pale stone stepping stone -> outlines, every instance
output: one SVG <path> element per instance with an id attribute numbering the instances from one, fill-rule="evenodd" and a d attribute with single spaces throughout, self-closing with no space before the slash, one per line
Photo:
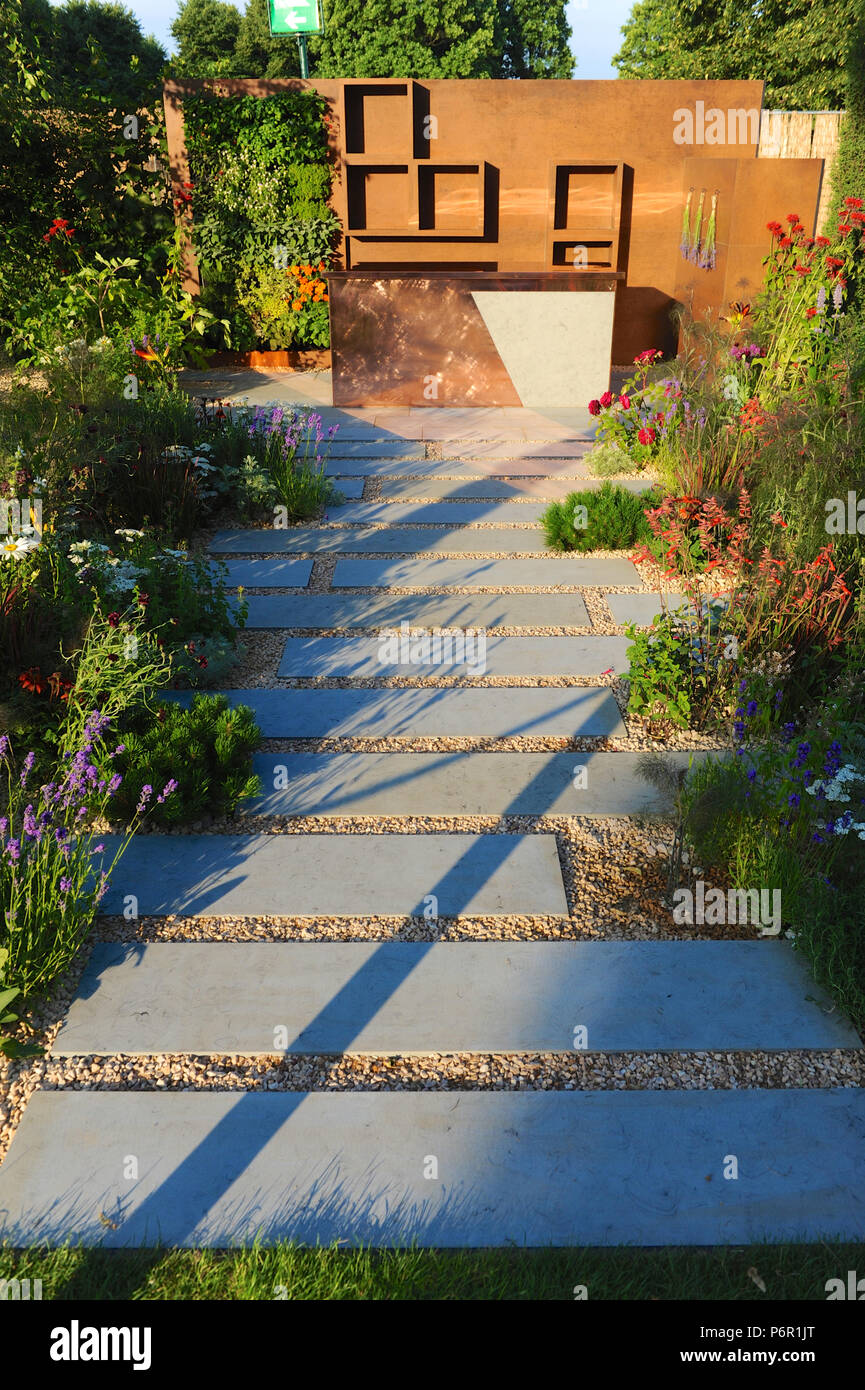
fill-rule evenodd
<path id="1" fill-rule="evenodd" d="M 419 558 L 406 560 L 371 559 L 338 559 L 335 570 L 332 587 L 412 589 L 416 588 L 458 588 L 503 590 L 511 587 L 540 589 L 562 587 L 641 586 L 641 579 L 635 565 L 629 559 L 587 558 L 566 555 L 539 559 L 494 559 L 456 560 Z"/>
<path id="2" fill-rule="evenodd" d="M 653 592 L 636 594 L 608 594 L 604 596 L 616 622 L 622 625 L 630 623 L 638 625 L 650 625 L 655 616 L 662 613 L 663 608 L 660 594 Z M 683 596 L 670 595 L 670 611 L 677 607 L 676 598 L 683 606 L 686 602 Z"/>
<path id="3" fill-rule="evenodd" d="M 447 594 L 357 595 L 338 593 L 253 595 L 248 598 L 247 629 L 306 628 L 372 628 L 399 626 L 404 620 L 413 625 L 495 627 L 577 627 L 590 625 L 585 603 L 579 594 Z M 258 584 L 266 582 L 258 575 Z"/>
<path id="4" fill-rule="evenodd" d="M 437 502 L 411 504 L 370 502 L 342 506 L 334 520 L 340 524 L 365 525 L 424 525 L 441 524 L 536 525 L 546 508 L 545 503 L 533 501 L 499 503 L 462 501 L 458 500 L 447 502 Z"/>
<path id="5" fill-rule="evenodd" d="M 264 753 L 255 755 L 252 763 L 264 789 L 262 795 L 240 804 L 247 814 L 348 816 L 353 815 L 538 815 L 603 816 L 670 812 L 669 798 L 637 775 L 638 753 L 598 751 L 557 753 L 498 752 L 376 753 Z M 675 766 L 688 767 L 688 754 L 669 754 Z"/>
<path id="6" fill-rule="evenodd" d="M 865 1239 L 865 1198 L 861 1178 L 865 1090 L 848 1087 L 692 1091 L 364 1092 L 285 1092 L 35 1091 L 0 1170 L 0 1236 L 12 1247 L 68 1243 L 114 1248 L 231 1246 L 289 1240 L 313 1247 L 336 1243 L 388 1247 L 523 1247 L 748 1245 L 755 1242 Z M 738 1181 L 724 1181 L 725 1154 L 737 1157 Z M 137 1157 L 138 1178 L 127 1178 L 129 1154 Z"/>
<path id="7" fill-rule="evenodd" d="M 334 482 L 336 492 L 347 500 L 360 499 L 362 496 L 365 478 L 345 477 Z M 342 505 L 339 500 L 333 498 L 325 505 L 329 508 Z"/>
<path id="8" fill-rule="evenodd" d="M 390 527 L 322 528 L 302 527 L 261 531 L 252 529 L 217 533 L 208 547 L 212 553 L 358 553 L 408 553 L 441 552 L 475 554 L 501 554 L 545 551 L 546 545 L 543 531 L 539 527 L 500 528 Z"/>
<path id="9" fill-rule="evenodd" d="M 651 625 L 654 617 L 665 612 L 683 619 L 694 611 L 689 605 L 684 595 L 672 593 L 666 594 L 666 609 L 658 592 L 640 594 L 606 594 L 605 598 L 617 623 L 623 624 L 632 623 L 636 625 Z M 727 602 L 721 594 L 707 599 L 713 612 L 720 613 L 726 606 Z"/>
<path id="10" fill-rule="evenodd" d="M 749 1050 L 862 1047 L 854 1028 L 834 1011 L 831 999 L 815 986 L 807 966 L 787 943 L 751 941 L 498 942 L 418 943 L 385 941 L 354 943 L 201 943 L 95 944 L 67 1019 L 51 1049 L 52 1055 L 350 1053 L 368 1054 L 571 1052 L 576 1026 L 584 1029 L 580 1049 L 591 1052 Z M 275 1045 L 275 1028 L 284 1028 L 282 1046 Z"/>
<path id="11" fill-rule="evenodd" d="M 471 478 L 493 476 L 541 477 L 551 475 L 583 480 L 587 474 L 587 466 L 581 458 L 556 459 L 473 459 L 469 461 L 454 459 L 437 460 L 417 459 L 404 460 L 386 459 L 343 458 L 330 460 L 325 466 L 325 475 L 337 480 L 343 476 L 373 476 L 385 478 L 425 477 Z"/>
<path id="12" fill-rule="evenodd" d="M 462 458 L 559 460 L 584 457 L 592 447 L 592 438 L 556 439 L 545 441 L 537 441 L 490 439 L 470 439 L 446 443 L 443 450 L 449 458 Z"/>
<path id="13" fill-rule="evenodd" d="M 396 438 L 392 436 L 386 438 L 357 440 L 341 439 L 337 434 L 325 455 L 327 461 L 349 458 L 391 458 L 412 459 L 425 457 L 425 447 L 423 442 Z"/>
<path id="14" fill-rule="evenodd" d="M 440 915 L 568 914 L 554 836 L 548 835 L 397 834 L 285 835 L 148 835 L 134 837 L 114 872 L 100 910 L 108 914 L 121 913 L 133 894 L 139 915 L 236 916 L 422 916 L 428 894 L 436 894 Z M 110 864 L 118 838 L 104 835 L 106 861 Z"/>
<path id="15" fill-rule="evenodd" d="M 563 499 L 575 491 L 596 490 L 603 484 L 601 479 L 556 477 L 478 478 L 455 479 L 438 476 L 427 479 L 386 479 L 381 486 L 381 497 L 391 502 L 406 499 L 459 501 L 477 499 L 537 499 L 545 502 Z M 617 486 L 638 494 L 647 491 L 646 481 L 629 478 L 615 480 Z"/>
<path id="16" fill-rule="evenodd" d="M 312 559 L 279 559 L 225 561 L 227 573 L 226 583 L 231 587 L 242 586 L 248 588 L 265 587 L 303 588 L 308 585 L 311 576 L 314 563 Z"/>
<path id="17" fill-rule="evenodd" d="M 272 690 L 258 688 L 225 691 L 231 706 L 245 705 L 252 709 L 263 738 L 386 737 L 507 737 L 518 736 L 583 737 L 624 736 L 626 729 L 610 689 L 571 687 L 463 687 L 436 689 L 427 688 L 358 689 Z M 162 697 L 189 705 L 194 692 L 165 692 Z"/>
<path id="18" fill-rule="evenodd" d="M 376 637 L 288 637 L 277 673 L 281 678 L 316 678 L 413 676 L 488 676 L 495 677 L 594 676 L 627 673 L 628 638 L 598 635 L 580 636 L 486 636 L 485 631 L 454 628 L 442 634 L 419 630 L 413 635 L 411 627 L 387 629 Z"/>

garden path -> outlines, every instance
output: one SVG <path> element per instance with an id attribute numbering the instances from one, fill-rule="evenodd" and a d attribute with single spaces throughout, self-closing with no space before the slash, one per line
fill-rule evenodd
<path id="1" fill-rule="evenodd" d="M 0 1209 L 13 1244 L 69 1237 L 89 1245 L 228 1244 L 263 1238 L 429 1245 L 738 1244 L 756 1240 L 865 1236 L 865 1203 L 856 1166 L 865 1124 L 865 1090 L 831 1083 L 860 1039 L 815 986 L 788 942 L 677 932 L 614 900 L 611 876 L 669 844 L 663 797 L 636 773 L 640 742 L 629 729 L 616 680 L 627 668 L 621 621 L 649 617 L 653 600 L 628 558 L 539 555 L 537 505 L 584 479 L 588 421 L 580 411 L 326 411 L 342 423 L 327 471 L 351 482 L 322 525 L 294 531 L 221 533 L 211 545 L 249 589 L 251 633 L 281 633 L 282 663 L 270 682 L 229 692 L 254 708 L 269 746 L 256 759 L 264 790 L 231 833 L 139 836 L 120 865 L 104 908 L 118 914 L 133 893 L 143 921 L 188 920 L 187 938 L 97 943 L 52 1056 L 140 1063 L 144 1081 L 36 1093 L 0 1172 Z M 423 664 L 422 644 L 382 647 L 379 629 L 402 624 L 481 629 L 487 646 L 466 646 L 457 666 Z M 170 1064 L 154 1081 L 147 1058 Z"/>

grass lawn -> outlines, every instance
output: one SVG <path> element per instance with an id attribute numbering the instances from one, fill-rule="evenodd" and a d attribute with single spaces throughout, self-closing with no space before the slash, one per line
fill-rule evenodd
<path id="1" fill-rule="evenodd" d="M 238 1250 L 89 1251 L 80 1249 L 0 1252 L 0 1279 L 42 1280 L 42 1300 L 317 1300 L 574 1301 L 576 1286 L 585 1286 L 588 1300 L 726 1300 L 731 1301 L 826 1300 L 825 1284 L 830 1278 L 846 1278 L 848 1270 L 865 1270 L 865 1244 L 810 1243 L 708 1248 L 505 1250 L 462 1251 L 417 1249 L 400 1251 L 305 1249 L 289 1245 Z"/>

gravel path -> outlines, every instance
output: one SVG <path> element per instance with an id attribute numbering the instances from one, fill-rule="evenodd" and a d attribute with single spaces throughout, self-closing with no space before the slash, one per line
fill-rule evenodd
<path id="1" fill-rule="evenodd" d="M 141 942 L 155 941 L 570 940 L 641 940 L 752 937 L 749 928 L 677 927 L 664 900 L 673 826 L 660 819 L 544 816 L 378 817 L 207 818 L 176 833 L 379 834 L 394 832 L 424 835 L 460 832 L 555 834 L 567 901 L 568 917 L 519 916 L 422 919 L 382 917 L 301 918 L 295 917 L 100 918 L 90 940 Z M 680 1089 L 791 1088 L 865 1085 L 865 1053 L 836 1051 L 595 1054 L 431 1055 L 404 1057 L 318 1056 L 262 1058 L 187 1056 L 38 1059 L 0 1063 L 0 1158 L 5 1152 L 28 1099 L 35 1089 L 297 1090 Z M 563 751 L 724 748 L 723 740 L 677 731 L 659 745 L 642 721 L 627 714 L 627 682 L 620 678 L 474 678 L 284 680 L 276 675 L 286 636 L 305 634 L 309 629 L 245 632 L 239 642 L 239 660 L 228 681 L 230 688 L 283 689 L 357 688 L 434 685 L 611 687 L 626 725 L 625 736 L 600 738 L 412 738 L 267 740 L 266 751 Z M 605 593 L 636 593 L 663 587 L 658 567 L 640 564 L 641 586 L 618 588 L 559 586 L 583 597 L 591 625 L 562 628 L 496 629 L 501 635 L 625 635 L 606 602 Z M 37 1016 L 42 1043 L 49 1048 L 74 993 L 90 948 L 87 943 Z M 330 593 L 337 555 L 315 555 L 308 592 Z M 363 501 L 381 500 L 381 478 L 365 478 Z M 443 444 L 427 444 L 426 458 L 442 458 Z M 399 590 L 357 589 L 339 593 L 397 594 Z M 614 559 L 630 558 L 626 552 L 596 552 Z M 340 635 L 345 629 L 321 629 L 322 635 Z M 206 548 L 207 534 L 199 538 L 195 549 Z M 703 869 L 689 865 L 685 872 L 700 875 Z M 219 525 L 244 525 L 230 517 Z M 532 592 L 518 587 L 497 592 Z"/>

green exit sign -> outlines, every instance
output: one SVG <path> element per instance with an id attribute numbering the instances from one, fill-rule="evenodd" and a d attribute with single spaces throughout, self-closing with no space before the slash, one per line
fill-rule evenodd
<path id="1" fill-rule="evenodd" d="M 323 28 L 321 10 L 321 0 L 269 0 L 269 10 L 270 30 L 272 35 L 291 35 L 321 32 Z"/>

